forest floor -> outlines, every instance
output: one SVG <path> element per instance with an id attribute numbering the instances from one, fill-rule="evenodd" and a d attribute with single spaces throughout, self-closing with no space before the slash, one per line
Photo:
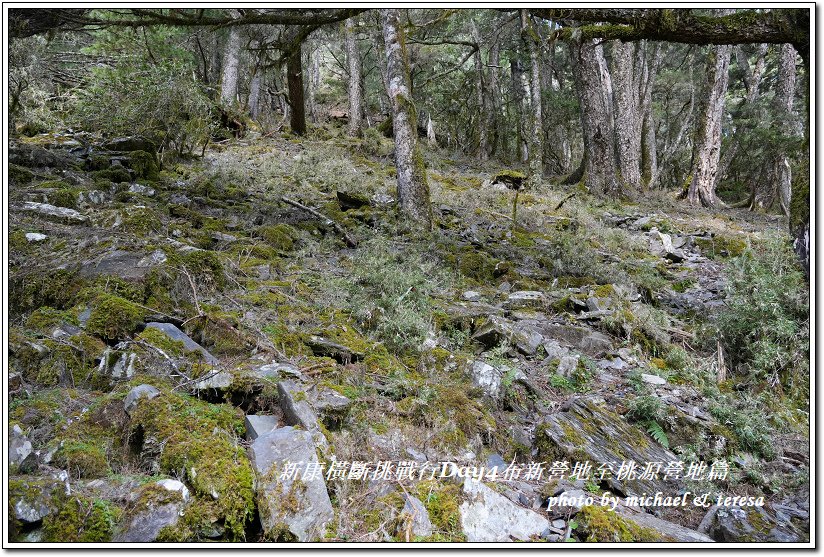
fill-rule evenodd
<path id="1" fill-rule="evenodd" d="M 9 236 L 11 508 L 13 538 L 28 541 L 323 540 L 331 541 L 544 539 L 554 541 L 803 541 L 809 538 L 809 395 L 804 386 L 752 380 L 721 346 L 717 323 L 742 256 L 770 256 L 786 238 L 786 219 L 742 210 L 693 208 L 660 191 L 631 200 L 601 200 L 579 187 L 548 185 L 520 193 L 513 223 L 514 192 L 495 178 L 508 169 L 439 151 L 426 153 L 436 229 L 418 234 L 396 213 L 391 141 L 371 135 L 362 140 L 344 139 L 337 130 L 318 128 L 307 138 L 249 136 L 210 148 L 201 160 L 158 166 L 139 146 L 52 133 L 23 139 L 11 145 Z M 513 475 L 480 486 L 447 478 L 354 479 L 350 473 L 293 483 L 276 480 L 271 463 L 307 441 L 327 471 L 340 462 L 440 463 L 522 469 L 520 478 Z M 701 494 L 764 497 L 764 507 L 624 505 L 605 522 L 598 506 L 547 504 L 560 495 L 655 495 Z M 590 479 L 569 478 L 576 461 L 594 464 Z M 617 475 L 621 462 L 636 461 L 638 473 Z M 663 477 L 673 461 L 683 463 L 683 473 Z M 534 462 L 546 463 L 541 478 L 527 472 Z M 659 474 L 641 474 L 649 462 L 663 464 Z M 701 474 L 687 474 L 692 461 L 708 464 Z M 721 479 L 707 476 L 722 463 L 730 467 Z M 272 428 L 289 438 L 277 446 Z M 615 474 L 604 474 L 604 462 L 613 462 Z"/>

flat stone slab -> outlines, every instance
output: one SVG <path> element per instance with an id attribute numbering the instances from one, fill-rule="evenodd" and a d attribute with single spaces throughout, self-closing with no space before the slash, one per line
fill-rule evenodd
<path id="1" fill-rule="evenodd" d="M 531 510 L 521 507 L 482 483 L 470 478 L 466 478 L 463 488 L 466 499 L 460 506 L 461 524 L 468 542 L 498 542 L 527 541 L 540 538 L 550 528 L 550 522 L 543 516 Z"/>
<path id="2" fill-rule="evenodd" d="M 79 224 L 87 221 L 87 217 L 83 215 L 79 212 L 73 209 L 55 206 L 47 203 L 30 202 L 26 202 L 21 206 L 17 206 L 20 210 L 37 214 L 50 220 L 54 220 L 70 224 Z"/>
<path id="3" fill-rule="evenodd" d="M 670 462 L 679 461 L 676 455 L 661 446 L 639 429 L 629 424 L 602 401 L 594 398 L 582 397 L 573 401 L 567 410 L 550 415 L 536 428 L 536 444 L 543 452 L 542 459 L 552 460 L 589 461 L 593 467 L 593 474 L 600 478 L 601 472 L 595 470 L 605 463 L 612 463 L 612 472 L 605 473 L 604 480 L 611 488 L 627 495 L 653 494 L 659 491 L 675 494 L 682 485 L 672 479 L 664 480 L 664 468 Z M 663 462 L 658 479 L 640 477 L 647 462 Z M 637 466 L 634 479 L 629 477 L 617 480 L 620 463 L 634 461 Z"/>
<path id="4" fill-rule="evenodd" d="M 277 416 L 263 415 L 246 415 L 245 420 L 246 436 L 247 440 L 253 441 L 260 436 L 269 433 L 277 428 L 279 420 Z"/>
<path id="5" fill-rule="evenodd" d="M 208 352 L 207 350 L 197 343 L 177 327 L 169 323 L 163 323 L 151 322 L 146 325 L 147 328 L 157 329 L 173 340 L 183 342 L 183 345 L 186 350 L 196 350 L 202 354 L 205 362 L 211 365 L 217 365 L 220 361 Z"/>
<path id="6" fill-rule="evenodd" d="M 285 427 L 257 437 L 248 449 L 249 458 L 257 477 L 257 502 L 264 534 L 270 539 L 293 540 L 304 542 L 323 538 L 327 524 L 334 519 L 334 512 L 328 494 L 323 474 L 305 474 L 304 472 L 318 464 L 314 443 L 310 432 Z M 295 464 L 297 473 L 289 475 L 288 468 Z"/>

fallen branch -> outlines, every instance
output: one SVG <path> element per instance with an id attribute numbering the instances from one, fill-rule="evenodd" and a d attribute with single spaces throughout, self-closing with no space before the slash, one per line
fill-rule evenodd
<path id="1" fill-rule="evenodd" d="M 554 209 L 556 211 L 560 209 L 568 200 L 577 195 L 577 191 L 569 194 L 556 205 Z"/>
<path id="2" fill-rule="evenodd" d="M 346 231 L 342 226 L 330 218 L 324 215 L 318 211 L 295 201 L 285 197 L 280 197 L 281 201 L 294 207 L 304 211 L 324 221 L 326 225 L 333 227 L 335 231 L 341 235 L 348 246 L 352 248 L 357 247 L 357 243 Z"/>

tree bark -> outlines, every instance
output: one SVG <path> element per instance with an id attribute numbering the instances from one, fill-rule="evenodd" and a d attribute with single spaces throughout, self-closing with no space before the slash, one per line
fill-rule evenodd
<path id="1" fill-rule="evenodd" d="M 242 42 L 240 27 L 234 26 L 229 30 L 229 38 L 224 57 L 221 84 L 221 102 L 225 105 L 229 106 L 235 104 L 237 100 L 238 83 L 241 42 Z M 233 10 L 235 17 L 237 17 L 237 12 Z"/>
<path id="2" fill-rule="evenodd" d="M 785 44 L 780 47 L 778 79 L 775 101 L 776 108 L 783 123 L 782 129 L 784 137 L 789 137 L 794 134 L 790 123 L 794 100 L 796 77 L 796 50 L 789 44 Z M 773 174 L 781 207 L 784 213 L 789 216 L 789 209 L 791 194 L 792 175 L 789 160 L 786 153 L 781 153 L 775 158 Z"/>
<path id="3" fill-rule="evenodd" d="M 715 194 L 716 177 L 719 165 L 721 144 L 722 118 L 728 81 L 730 60 L 733 46 L 729 45 L 720 45 L 711 49 L 707 62 L 707 72 L 708 86 L 705 91 L 701 117 L 697 122 L 693 152 L 692 175 L 687 194 L 687 198 L 691 204 L 713 207 L 721 203 Z"/>
<path id="4" fill-rule="evenodd" d="M 657 74 L 661 58 L 661 50 L 660 45 L 656 45 L 651 64 L 649 57 L 650 43 L 644 41 L 640 50 L 642 57 L 641 65 L 642 69 L 641 86 L 641 114 L 642 122 L 641 137 L 642 141 L 641 150 L 641 162 L 642 184 L 645 188 L 650 187 L 653 177 L 658 174 L 657 137 L 652 108 L 652 87 Z"/>
<path id="5" fill-rule="evenodd" d="M 583 41 L 574 47 L 578 67 L 576 85 L 581 107 L 582 127 L 585 138 L 584 175 L 585 184 L 593 193 L 609 195 L 620 195 L 620 184 L 616 178 L 617 170 L 614 141 L 614 125 L 612 113 L 612 101 L 610 77 L 606 69 L 603 48 L 599 41 Z"/>
<path id="6" fill-rule="evenodd" d="M 363 118 L 362 113 L 363 100 L 362 99 L 362 63 L 355 34 L 355 24 L 354 19 L 348 19 L 345 23 L 344 30 L 348 72 L 349 74 L 348 85 L 349 119 L 347 127 L 347 134 L 351 137 L 357 137 L 361 135 Z"/>
<path id="7" fill-rule="evenodd" d="M 400 23 L 400 14 L 398 9 L 380 9 L 381 15 L 387 74 L 387 93 L 391 101 L 395 148 L 395 160 L 398 188 L 398 200 L 401 211 L 418 226 L 431 231 L 432 217 L 428 184 L 425 165 L 418 141 L 417 132 L 417 113 L 411 94 L 408 59 L 403 28 Z"/>
<path id="8" fill-rule="evenodd" d="M 524 106 L 524 93 L 523 76 L 524 70 L 517 51 L 511 53 L 510 65 L 511 83 L 511 93 L 515 112 L 512 116 L 515 120 L 517 126 L 516 143 L 514 157 L 517 161 L 526 162 L 528 155 L 528 149 L 525 141 L 524 120 L 525 113 Z"/>
<path id="9" fill-rule="evenodd" d="M 543 172 L 543 138 L 541 80 L 540 61 L 538 43 L 540 39 L 532 25 L 527 10 L 521 9 L 521 37 L 526 45 L 530 60 L 530 88 L 530 136 L 527 188 L 533 188 L 541 183 Z"/>
<path id="10" fill-rule="evenodd" d="M 305 102 L 304 99 L 304 90 L 302 66 L 302 44 L 299 44 L 289 56 L 287 60 L 287 82 L 289 98 L 290 112 L 290 125 L 293 133 L 299 136 L 306 134 Z"/>
<path id="11" fill-rule="evenodd" d="M 641 189 L 642 126 L 638 81 L 634 66 L 636 45 L 632 43 L 613 42 L 612 47 L 612 76 L 615 113 L 615 134 L 619 172 L 622 182 L 632 191 L 637 191 Z"/>
<path id="12" fill-rule="evenodd" d="M 306 67 L 310 68 L 309 75 L 307 82 L 307 88 L 308 103 L 307 101 L 308 110 L 312 123 L 318 123 L 318 109 L 315 98 L 315 95 L 320 86 L 320 63 L 319 48 L 312 51 L 310 48 L 306 56 Z"/>
<path id="13" fill-rule="evenodd" d="M 488 145 L 488 156 L 494 156 L 497 150 L 499 141 L 498 124 L 497 126 L 501 103 L 500 102 L 499 80 L 500 46 L 496 40 L 490 47 L 488 62 L 489 69 L 488 74 L 488 85 L 487 89 L 488 97 L 488 107 L 485 125 L 490 137 Z"/>
<path id="14" fill-rule="evenodd" d="M 471 33 L 473 40 L 476 44 L 476 48 L 473 57 L 476 77 L 475 82 L 475 91 L 477 111 L 476 125 L 477 145 L 476 152 L 479 160 L 488 160 L 488 130 L 487 126 L 488 118 L 487 94 L 485 85 L 481 46 L 481 37 L 477 26 L 473 19 L 471 22 Z"/>
<path id="15" fill-rule="evenodd" d="M 262 71 L 259 67 L 255 72 L 251 80 L 250 86 L 250 90 L 247 102 L 249 114 L 252 119 L 257 119 L 260 112 L 260 103 L 259 99 L 260 97 L 261 75 Z"/>

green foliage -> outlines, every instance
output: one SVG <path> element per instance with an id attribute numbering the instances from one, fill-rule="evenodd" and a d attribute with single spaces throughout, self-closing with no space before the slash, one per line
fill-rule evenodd
<path id="1" fill-rule="evenodd" d="M 164 150 L 170 150 L 179 154 L 190 153 L 204 145 L 208 140 L 213 129 L 213 106 L 207 96 L 203 86 L 194 76 L 194 61 L 190 52 L 175 46 L 181 31 L 170 28 L 147 28 L 142 31 L 145 36 L 137 36 L 138 30 L 114 30 L 98 33 L 96 43 L 87 50 L 104 53 L 119 51 L 132 54 L 121 57 L 115 65 L 98 67 L 92 70 L 88 85 L 78 90 L 78 104 L 75 116 L 80 124 L 87 129 L 117 135 L 143 135 L 153 140 Z M 147 42 L 154 58 L 148 58 L 143 43 Z M 157 56 L 164 51 L 167 56 Z"/>
<path id="2" fill-rule="evenodd" d="M 769 412 L 755 399 L 747 397 L 740 399 L 734 399 L 729 396 L 719 396 L 710 408 L 710 412 L 721 425 L 729 428 L 734 436 L 730 441 L 737 441 L 743 449 L 770 459 L 775 457 L 775 449 L 772 439 L 772 435 L 775 430 L 768 421 Z"/>
<path id="3" fill-rule="evenodd" d="M 284 252 L 292 250 L 295 241 L 297 237 L 297 231 L 292 227 L 283 223 L 275 225 L 260 227 L 257 232 L 259 236 L 265 240 L 268 244 L 277 250 Z"/>
<path id="4" fill-rule="evenodd" d="M 76 542 L 106 542 L 110 541 L 118 520 L 122 514 L 121 510 L 108 501 L 77 496 L 64 497 L 57 513 L 48 515 L 43 521 L 44 541 L 61 543 Z"/>
<path id="5" fill-rule="evenodd" d="M 665 432 L 659 423 L 654 421 L 646 423 L 646 429 L 649 434 L 660 444 L 665 448 L 669 450 L 669 440 Z"/>
<path id="6" fill-rule="evenodd" d="M 807 383 L 809 360 L 809 288 L 787 241 L 782 238 L 770 238 L 761 245 L 746 251 L 732 262 L 729 278 L 727 302 L 717 321 L 718 333 L 732 369 L 736 369 L 740 366 L 747 371 L 748 378 L 754 382 L 768 381 L 770 385 L 802 389 Z"/>
<path id="7" fill-rule="evenodd" d="M 437 270 L 437 261 L 426 261 L 422 255 L 409 251 L 394 251 L 383 239 L 376 239 L 364 245 L 354 257 L 352 273 L 354 281 L 339 285 L 346 297 L 340 300 L 362 326 L 370 331 L 390 349 L 396 351 L 417 350 L 431 327 L 432 317 L 430 294 L 446 280 Z"/>

